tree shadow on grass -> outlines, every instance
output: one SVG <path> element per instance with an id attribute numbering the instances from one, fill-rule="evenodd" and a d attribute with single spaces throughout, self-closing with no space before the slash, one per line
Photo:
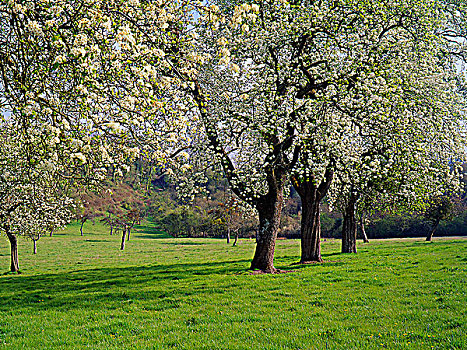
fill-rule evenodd
<path id="1" fill-rule="evenodd" d="M 333 256 L 340 256 L 344 254 L 337 252 L 333 252 L 331 253 L 322 253 L 323 262 L 300 263 L 300 256 L 296 255 L 281 257 L 276 260 L 275 267 L 280 270 L 291 271 L 295 271 L 297 272 L 304 269 L 315 268 L 339 266 L 346 264 Z"/>
<path id="2" fill-rule="evenodd" d="M 209 242 L 203 243 L 205 242 L 166 242 L 165 244 L 169 245 L 180 246 L 200 246 L 205 245 Z"/>
<path id="3" fill-rule="evenodd" d="M 345 253 L 337 252 L 333 252 L 331 253 L 323 253 L 322 256 L 323 257 L 333 256 L 338 255 L 342 255 Z"/>
<path id="4" fill-rule="evenodd" d="M 240 272 L 245 270 L 249 260 L 210 262 L 208 263 L 160 265 L 118 268 L 109 268 L 80 270 L 57 274 L 47 274 L 32 276 L 13 276 L 0 278 L 0 311 L 20 310 L 27 308 L 33 308 L 39 311 L 52 308 L 63 311 L 86 308 L 99 309 L 116 309 L 121 307 L 122 303 L 137 302 L 143 307 L 153 310 L 161 310 L 174 307 L 190 296 L 200 297 L 207 293 L 226 293 L 236 286 L 231 279 Z M 201 281 L 200 276 L 204 276 Z"/>
<path id="5" fill-rule="evenodd" d="M 139 238 L 154 239 L 160 239 L 175 238 L 163 231 L 157 228 L 149 226 L 141 226 L 143 227 L 138 227 L 136 228 L 132 231 L 134 236 Z"/>
<path id="6" fill-rule="evenodd" d="M 313 268 L 320 268 L 324 266 L 327 267 L 335 267 L 344 265 L 344 263 L 340 261 L 333 261 L 325 259 L 324 260 L 323 262 L 300 263 L 298 258 L 298 260 L 292 263 L 287 266 L 278 266 L 278 268 L 286 270 L 288 269 L 288 270 L 292 269 L 297 271 L 299 270 Z"/>
<path id="7" fill-rule="evenodd" d="M 108 242 L 114 242 L 114 240 L 108 239 L 85 239 L 85 242 L 95 243 Z"/>

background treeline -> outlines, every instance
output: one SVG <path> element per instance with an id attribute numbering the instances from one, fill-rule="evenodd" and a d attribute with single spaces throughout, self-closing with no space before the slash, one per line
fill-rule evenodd
<path id="1" fill-rule="evenodd" d="M 142 216 L 149 216 L 159 228 L 174 237 L 200 237 L 223 238 L 232 235 L 244 238 L 255 238 L 258 224 L 257 219 L 253 212 L 246 215 L 240 215 L 233 204 L 226 180 L 207 177 L 203 193 L 198 194 L 193 202 L 186 202 L 177 194 L 176 185 L 166 176 L 156 176 L 143 172 L 140 164 L 137 163 L 121 185 L 111 185 L 120 187 L 119 196 L 125 198 L 127 207 L 138 208 Z M 409 213 L 389 214 L 382 212 L 364 215 L 363 225 L 369 239 L 382 238 L 426 237 L 433 225 L 433 219 L 425 213 Z M 279 237 L 292 238 L 300 238 L 301 199 L 291 186 L 282 215 Z M 440 221 L 436 231 L 436 236 L 467 236 L 467 209 L 465 196 L 455 202 L 455 208 L 448 209 L 452 212 Z M 342 238 L 343 217 L 337 210 L 331 210 L 325 200 L 321 207 L 321 232 L 323 238 Z M 90 204 L 93 215 L 109 222 L 109 213 L 102 209 L 102 200 Z M 361 221 L 358 230 L 359 238 L 363 238 Z"/>
<path id="2" fill-rule="evenodd" d="M 225 237 L 228 230 L 227 226 L 217 218 L 216 213 L 209 209 L 211 205 L 215 205 L 212 200 L 199 198 L 190 206 L 180 206 L 175 197 L 168 188 L 163 192 L 158 193 L 152 197 L 150 213 L 160 228 L 174 237 Z M 413 237 L 426 237 L 432 225 L 423 214 L 412 214 L 404 213 L 396 215 L 391 215 L 383 213 L 376 213 L 365 219 L 365 229 L 369 239 Z M 300 238 L 300 221 L 301 207 L 300 198 L 289 197 L 282 217 L 279 237 L 294 238 Z M 327 205 L 323 205 L 321 216 L 321 230 L 323 238 L 342 238 L 342 216 L 339 212 L 330 211 Z M 467 236 L 467 210 L 464 210 L 450 220 L 442 220 L 436 231 L 436 236 Z M 241 225 L 239 232 L 240 237 L 254 237 L 256 228 L 254 221 L 252 220 Z M 359 238 L 361 234 L 361 227 L 359 227 Z"/>

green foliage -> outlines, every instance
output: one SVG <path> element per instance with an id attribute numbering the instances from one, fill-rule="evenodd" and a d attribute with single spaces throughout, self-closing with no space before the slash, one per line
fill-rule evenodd
<path id="1" fill-rule="evenodd" d="M 226 228 L 224 224 L 210 215 L 202 212 L 197 208 L 180 207 L 169 212 L 160 219 L 158 223 L 163 230 L 174 237 L 220 237 L 226 232 Z"/>
<path id="2" fill-rule="evenodd" d="M 416 215 L 411 215 L 402 213 L 391 215 L 374 215 L 370 218 L 366 219 L 365 229 L 369 239 L 397 238 L 418 237 L 426 237 L 431 228 L 431 224 L 422 216 Z M 467 211 L 463 211 L 453 218 L 441 222 L 436 232 L 436 236 L 467 236 Z M 342 224 L 342 218 L 339 216 L 334 216 L 327 212 L 321 213 L 321 222 L 322 236 L 325 238 L 341 238 Z M 357 234 L 360 235 L 360 227 Z"/>
<path id="3" fill-rule="evenodd" d="M 430 227 L 424 219 L 418 216 L 406 215 L 403 214 L 399 215 L 386 215 L 375 218 L 367 227 L 367 233 L 369 238 L 384 238 L 421 237 L 426 236 L 430 229 Z"/>
<path id="4" fill-rule="evenodd" d="M 455 215 L 456 203 L 456 199 L 450 196 L 446 195 L 441 195 L 443 196 L 438 196 L 431 199 L 431 202 L 424 215 L 427 221 L 429 221 L 433 226 L 438 225 L 441 220 L 445 220 L 450 219 Z"/>
<path id="5" fill-rule="evenodd" d="M 74 225 L 52 237 L 44 237 L 37 256 L 32 255 L 27 240 L 20 240 L 21 267 L 23 274 L 19 276 L 0 275 L 0 349 L 172 349 L 346 349 L 465 349 L 467 345 L 465 305 L 467 301 L 467 259 L 463 254 L 467 247 L 467 239 L 450 240 L 436 239 L 433 245 L 418 240 L 374 241 L 360 248 L 358 256 L 338 255 L 339 241 L 329 240 L 323 243 L 323 257 L 327 263 L 303 266 L 291 265 L 299 259 L 299 242 L 295 240 L 278 240 L 276 255 L 278 268 L 293 271 L 286 274 L 253 276 L 246 273 L 255 244 L 254 240 L 242 239 L 237 247 L 227 246 L 223 240 L 169 238 L 152 225 L 136 227 L 133 237 L 123 253 L 118 250 L 119 237 L 108 235 L 107 228 L 98 224 L 94 225 L 85 223 L 86 237 L 79 237 L 79 226 Z M 6 272 L 9 262 L 8 246 L 5 239 L 0 245 L 0 264 Z"/>

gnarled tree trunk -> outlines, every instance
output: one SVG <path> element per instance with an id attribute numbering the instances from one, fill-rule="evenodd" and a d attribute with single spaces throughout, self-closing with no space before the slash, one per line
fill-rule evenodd
<path id="1" fill-rule="evenodd" d="M 33 240 L 33 254 L 37 254 L 37 240 Z"/>
<path id="2" fill-rule="evenodd" d="M 342 242 L 342 253 L 357 253 L 357 244 L 356 246 L 357 238 L 357 229 L 356 210 L 356 206 L 358 198 L 353 192 L 350 196 L 344 211 L 343 216 Z"/>
<path id="3" fill-rule="evenodd" d="M 260 270 L 266 273 L 274 273 L 277 271 L 274 266 L 273 261 L 274 257 L 275 245 L 278 233 L 283 203 L 283 193 L 287 175 L 286 171 L 279 169 L 275 169 L 268 172 L 267 176 L 268 188 L 268 193 L 260 197 L 256 203 L 256 207 L 259 217 L 259 226 L 257 243 L 254 257 L 250 269 L 255 270 Z"/>
<path id="4" fill-rule="evenodd" d="M 322 181 L 319 185 L 315 183 L 313 178 L 307 179 L 299 183 L 294 177 L 293 182 L 294 186 L 301 198 L 302 204 L 301 233 L 301 256 L 300 263 L 317 262 L 322 262 L 320 240 L 321 236 L 320 215 L 320 203 L 327 193 L 332 182 L 333 176 L 333 171 L 329 168 L 328 168 Z"/>
<path id="5" fill-rule="evenodd" d="M 11 263 L 10 268 L 11 272 L 18 273 L 20 273 L 19 269 L 18 250 L 17 239 L 16 235 L 7 230 L 6 233 L 10 243 L 10 249 Z"/>
<path id="6" fill-rule="evenodd" d="M 321 233 L 320 220 L 320 201 L 314 196 L 307 196 L 305 202 L 302 202 L 301 236 L 301 258 L 300 263 L 315 262 L 322 262 L 320 240 Z"/>
<path id="7" fill-rule="evenodd" d="M 256 269 L 268 273 L 275 273 L 276 271 L 273 263 L 275 247 L 278 231 L 280 224 L 280 219 L 283 202 L 283 192 L 282 189 L 280 191 L 275 193 L 266 195 L 258 202 L 257 207 L 259 218 L 259 231 L 257 244 L 254 257 L 250 268 L 254 270 Z"/>

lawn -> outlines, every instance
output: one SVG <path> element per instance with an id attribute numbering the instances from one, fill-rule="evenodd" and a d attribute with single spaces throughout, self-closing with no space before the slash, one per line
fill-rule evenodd
<path id="1" fill-rule="evenodd" d="M 436 239 L 430 244 L 418 239 L 373 241 L 366 245 L 360 244 L 358 255 L 339 254 L 340 242 L 333 240 L 324 241 L 322 246 L 325 263 L 303 266 L 293 265 L 299 258 L 299 240 L 278 240 L 275 263 L 276 267 L 291 272 L 274 275 L 250 275 L 247 270 L 255 245 L 254 240 L 241 240 L 239 246 L 233 247 L 218 239 L 171 239 L 149 225 L 136 228 L 123 253 L 119 249 L 120 235 L 109 236 L 105 227 L 85 224 L 85 237 L 79 236 L 79 226 L 73 225 L 51 237 L 43 237 L 38 243 L 38 255 L 32 255 L 32 242 L 21 239 L 19 250 L 21 275 L 0 275 L 0 348 L 13 349 L 326 349 L 467 349 L 467 238 Z M 0 248 L 0 270 L 7 271 L 9 266 L 9 248 L 6 238 L 2 237 Z"/>

